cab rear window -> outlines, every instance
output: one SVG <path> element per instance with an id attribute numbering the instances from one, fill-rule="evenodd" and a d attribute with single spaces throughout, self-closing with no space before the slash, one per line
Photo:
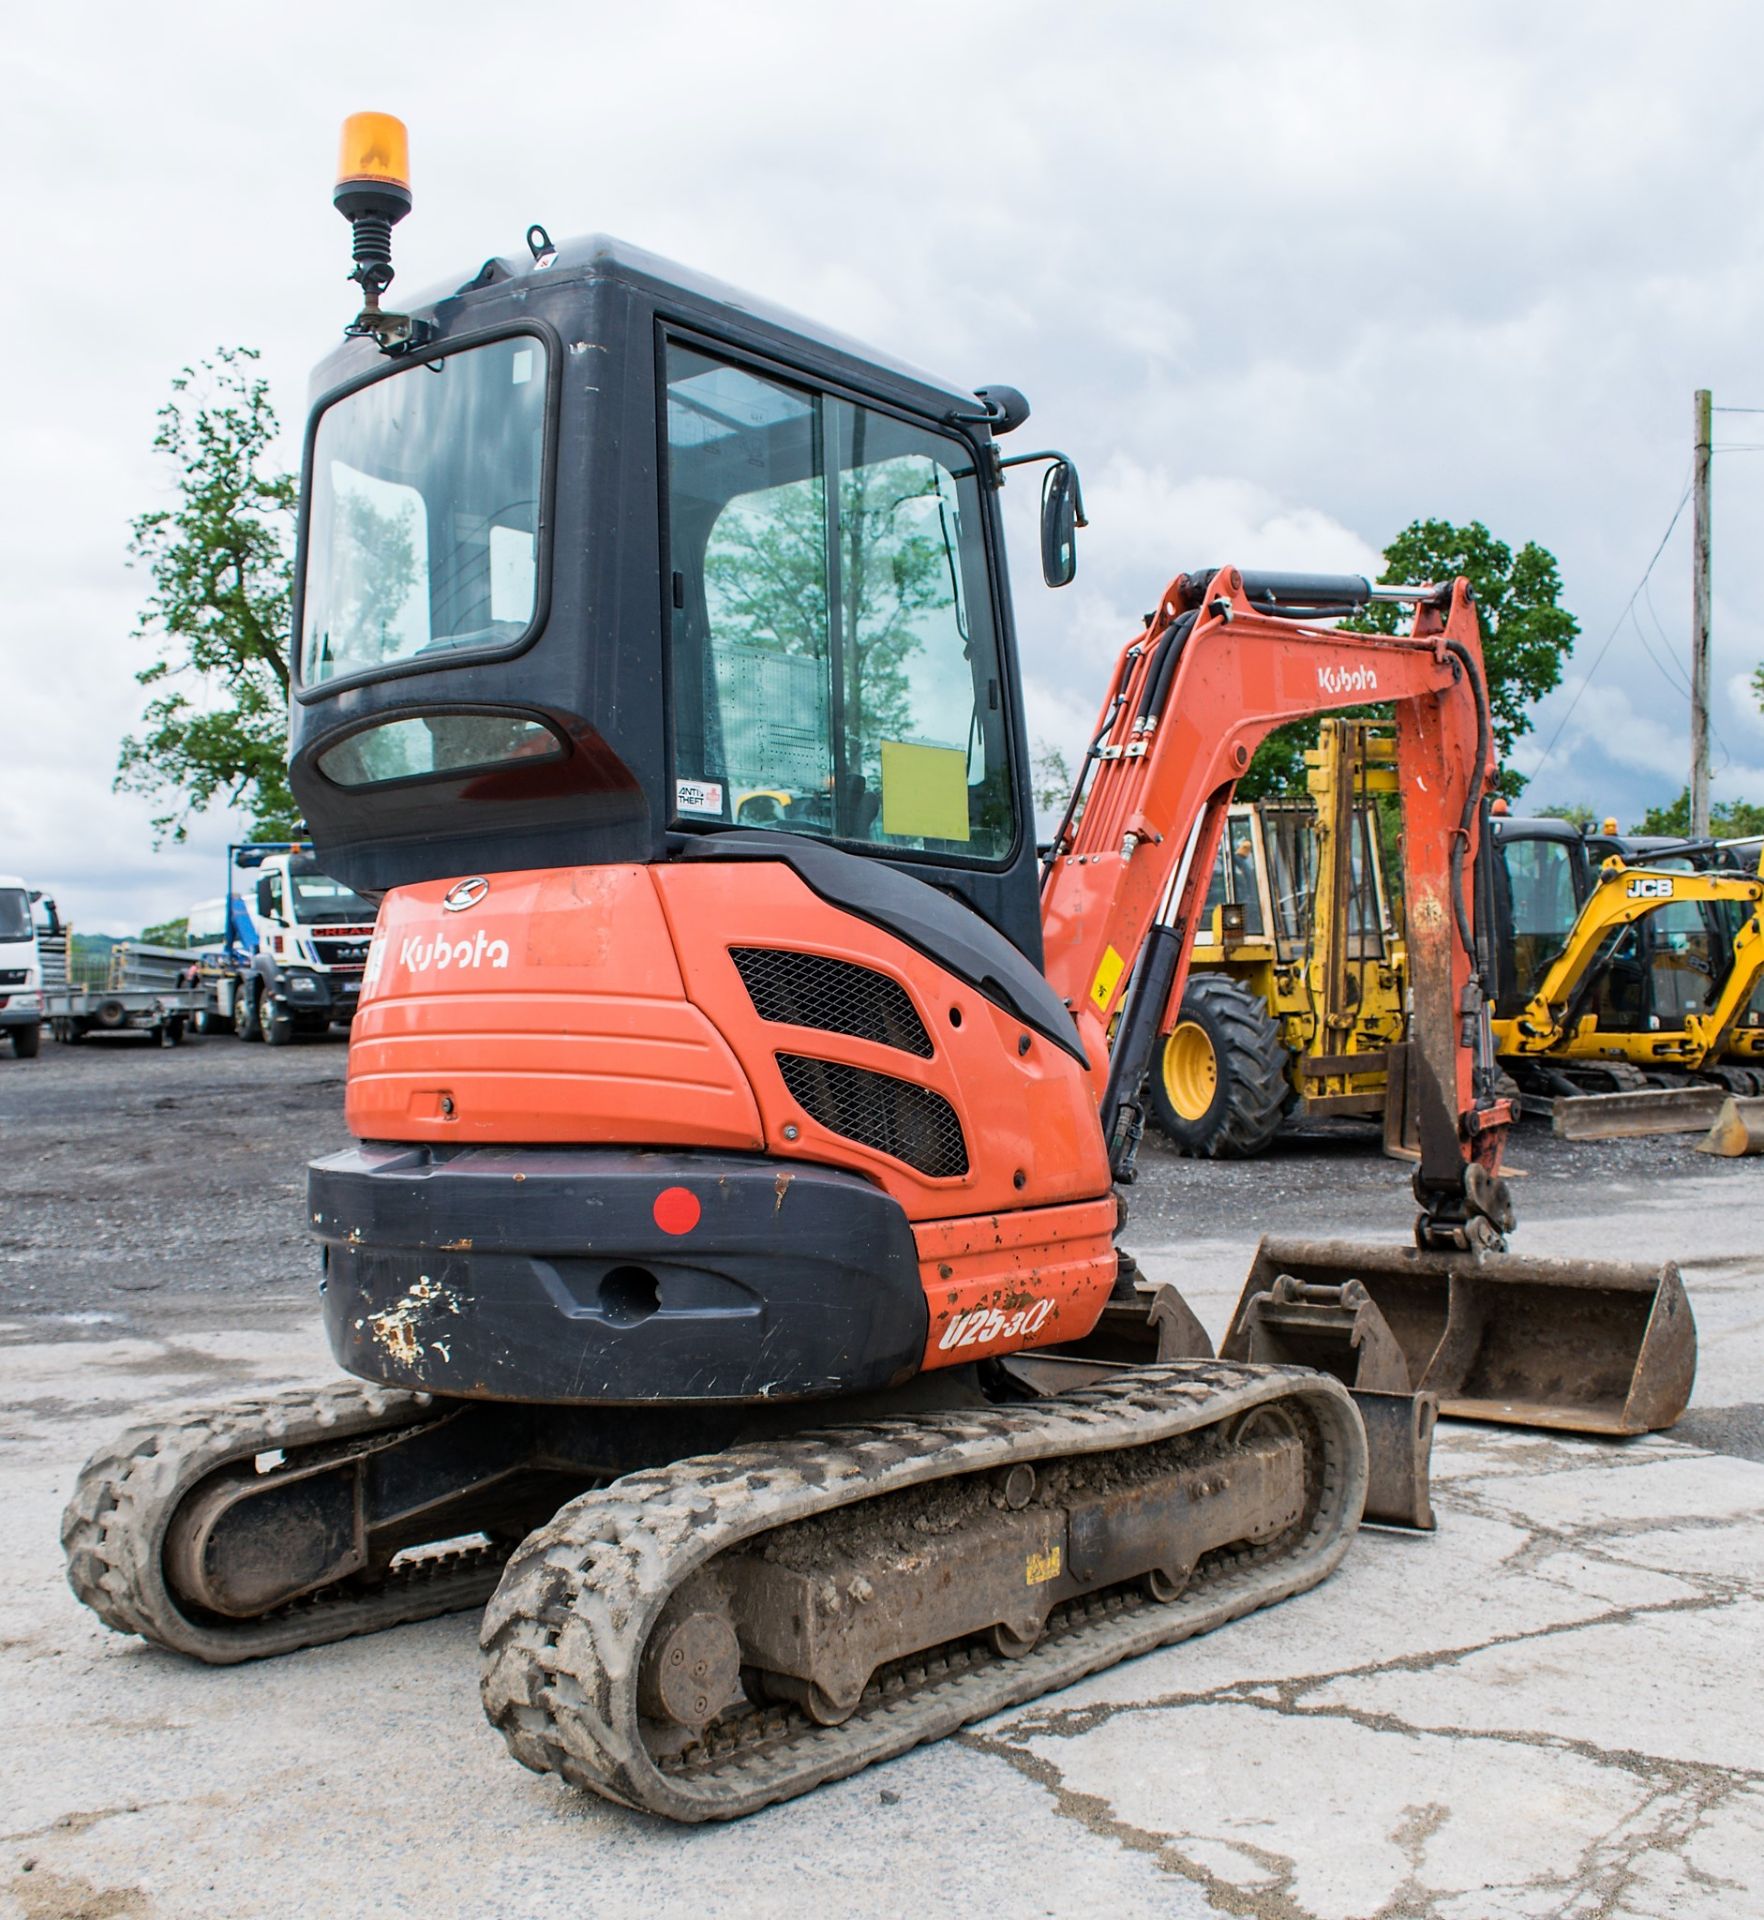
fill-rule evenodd
<path id="1" fill-rule="evenodd" d="M 369 727 L 324 750 L 317 758 L 318 769 L 334 784 L 351 789 L 488 771 L 517 763 L 524 765 L 562 757 L 564 745 L 549 727 L 529 718 L 497 711 L 455 712 L 404 718 Z"/>
<path id="2" fill-rule="evenodd" d="M 524 641 L 539 602 L 539 518 L 547 386 L 547 349 L 540 338 L 519 334 L 418 363 L 347 394 L 324 410 L 313 442 L 301 630 L 301 672 L 307 686 L 457 652 L 513 649 Z"/>

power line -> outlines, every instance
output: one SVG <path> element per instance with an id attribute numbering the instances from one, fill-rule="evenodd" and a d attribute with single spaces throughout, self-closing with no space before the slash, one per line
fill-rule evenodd
<path id="1" fill-rule="evenodd" d="M 1528 785 L 1539 777 L 1551 758 L 1565 728 L 1614 641 L 1644 590 L 1691 496 L 1691 487 L 1688 480 L 1662 536 L 1640 580 L 1606 638 L 1560 721 L 1535 769 L 1527 778 Z"/>
<path id="2" fill-rule="evenodd" d="M 1689 695 L 1690 688 L 1681 671 L 1663 661 L 1656 653 L 1632 606 L 1628 619 L 1644 651 L 1652 664 L 1673 691 Z"/>

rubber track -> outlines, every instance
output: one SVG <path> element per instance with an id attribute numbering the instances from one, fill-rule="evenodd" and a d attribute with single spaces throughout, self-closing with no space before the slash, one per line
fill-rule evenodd
<path id="1" fill-rule="evenodd" d="M 1344 1389 L 1332 1379 L 1301 1369 L 1197 1362 L 1135 1369 L 1048 1402 L 855 1426 L 638 1472 L 572 1502 L 522 1544 L 483 1618 L 483 1706 L 518 1760 L 626 1805 L 689 1822 L 739 1816 L 845 1776 L 1150 1649 L 1185 1639 L 1317 1584 L 1345 1554 L 1363 1507 L 1366 1472 L 1363 1430 Z M 949 1661 L 921 1656 L 912 1685 L 872 1688 L 852 1720 L 828 1729 L 797 1715 L 765 1715 L 770 1737 L 715 1755 L 701 1765 L 657 1767 L 642 1739 L 636 1699 L 638 1659 L 667 1599 L 698 1566 L 743 1541 L 801 1517 L 956 1474 L 1136 1446 L 1200 1430 L 1264 1405 L 1299 1402 L 1314 1425 L 1310 1519 L 1286 1553 L 1224 1555 L 1175 1602 L 1099 1612 L 1014 1660 Z"/>
<path id="2" fill-rule="evenodd" d="M 85 1463 L 63 1517 L 61 1533 L 70 1587 L 109 1626 L 212 1664 L 230 1664 L 326 1643 L 479 1604 L 494 1589 L 505 1555 L 488 1549 L 462 1551 L 402 1563 L 372 1587 L 345 1587 L 317 1593 L 254 1621 L 186 1615 L 166 1586 L 161 1563 L 166 1529 L 179 1503 L 201 1480 L 226 1465 L 267 1451 L 337 1443 L 379 1434 L 429 1418 L 430 1397 L 344 1382 L 320 1390 L 271 1395 L 196 1412 L 164 1423 L 131 1428 Z"/>

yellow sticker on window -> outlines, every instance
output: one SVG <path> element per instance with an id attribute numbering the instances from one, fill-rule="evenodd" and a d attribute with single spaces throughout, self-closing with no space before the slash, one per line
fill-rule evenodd
<path id="1" fill-rule="evenodd" d="M 1125 968 L 1125 962 L 1121 954 L 1111 946 L 1106 948 L 1090 990 L 1090 997 L 1100 1014 L 1106 1015 Z"/>
<path id="2" fill-rule="evenodd" d="M 927 746 L 883 739 L 881 747 L 882 831 L 888 837 L 940 839 L 966 842 L 970 837 L 966 753 L 963 749 Z"/>

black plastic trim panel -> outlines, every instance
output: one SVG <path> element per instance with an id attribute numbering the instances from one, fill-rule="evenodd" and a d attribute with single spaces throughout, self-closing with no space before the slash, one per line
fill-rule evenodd
<path id="1" fill-rule="evenodd" d="M 756 1156 L 602 1148 L 441 1148 L 364 1144 L 311 1165 L 308 1214 L 325 1248 L 323 1318 L 334 1356 L 347 1371 L 376 1383 L 458 1397 L 574 1404 L 749 1402 L 816 1398 L 895 1385 L 918 1370 L 929 1320 L 911 1227 L 898 1203 L 867 1181 L 835 1169 Z"/>

